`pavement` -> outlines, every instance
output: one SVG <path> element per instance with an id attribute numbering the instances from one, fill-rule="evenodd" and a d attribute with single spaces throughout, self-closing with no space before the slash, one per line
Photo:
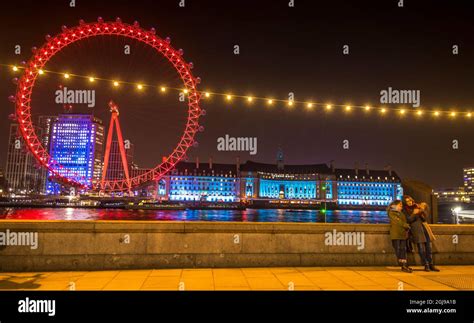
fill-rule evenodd
<path id="1" fill-rule="evenodd" d="M 297 267 L 233 268 L 203 269 L 170 269 L 91 271 L 16 273 L 0 273 L 0 290 L 164 290 L 306 290 L 357 291 L 374 290 L 474 290 L 474 266 L 438 266 L 441 272 L 424 272 L 421 267 L 413 267 L 414 271 L 412 274 L 401 272 L 399 267 Z"/>

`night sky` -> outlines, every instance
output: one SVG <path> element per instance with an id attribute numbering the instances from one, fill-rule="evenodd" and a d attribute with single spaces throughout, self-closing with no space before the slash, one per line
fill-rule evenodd
<path id="1" fill-rule="evenodd" d="M 2 2 L 2 18 L 0 22 L 0 64 L 16 64 L 31 57 L 31 46 L 42 46 L 45 34 L 59 34 L 62 25 L 75 26 L 81 18 L 88 22 L 101 16 L 109 22 L 118 17 L 129 23 L 138 20 L 143 28 L 155 27 L 160 37 L 171 37 L 173 47 L 184 49 L 184 58 L 194 63 L 194 75 L 202 77 L 201 90 L 286 99 L 291 91 L 296 99 L 345 104 L 379 104 L 380 91 L 388 88 L 421 90 L 421 107 L 463 110 L 474 109 L 474 36 L 473 5 L 466 1 L 406 1 L 401 9 L 396 0 L 372 1 L 313 1 L 295 0 L 295 7 L 289 8 L 287 0 L 185 1 L 185 8 L 178 7 L 179 0 L 161 1 L 96 1 L 76 0 L 76 8 L 69 8 L 69 1 L 16 1 Z M 336 167 L 353 167 L 357 161 L 361 167 L 367 162 L 371 168 L 380 169 L 389 164 L 403 178 L 419 179 L 437 188 L 462 185 L 462 167 L 474 165 L 474 120 L 400 117 L 390 112 L 385 118 L 373 112 L 366 116 L 361 110 L 347 114 L 339 109 L 328 114 L 320 109 L 309 111 L 298 105 L 292 108 L 279 104 L 269 107 L 262 102 L 249 105 L 238 99 L 229 104 L 222 98 L 214 97 L 201 103 L 207 114 L 201 121 L 206 130 L 198 135 L 199 147 L 188 152 L 190 161 L 199 156 L 204 162 L 212 155 L 215 162 L 233 163 L 238 155 L 243 160 L 274 163 L 279 146 L 283 149 L 286 163 L 298 164 L 335 162 Z M 112 98 L 121 106 L 121 120 L 124 136 L 135 144 L 135 160 L 141 167 L 152 167 L 172 150 L 185 126 L 186 106 L 177 100 L 177 93 L 162 94 L 152 88 L 140 94 L 132 88 L 111 89 L 110 83 L 93 85 L 97 92 L 97 105 L 92 111 L 108 125 L 107 101 Z M 105 37 L 85 41 L 71 46 L 53 58 L 46 68 L 51 70 L 84 73 L 130 81 L 180 87 L 178 76 L 163 59 L 141 44 L 123 39 Z M 35 115 L 61 113 L 63 107 L 54 103 L 54 92 L 59 84 L 74 88 L 88 87 L 83 80 L 74 79 L 63 82 L 58 76 L 45 75 L 34 90 L 32 107 Z M 0 67 L 0 167 L 4 169 L 7 147 L 9 119 L 14 107 L 6 98 L 15 92 L 15 86 L 11 81 L 15 74 L 8 68 Z M 252 157 L 247 152 L 217 152 L 217 138 L 227 135 L 258 138 L 258 154 Z M 125 43 L 132 47 L 132 55 L 124 56 L 122 50 Z M 14 55 L 15 44 L 22 45 L 22 55 Z M 459 55 L 452 55 L 452 45 L 459 45 Z M 459 150 L 452 149 L 452 140 L 459 140 Z M 349 45 L 350 55 L 343 55 L 343 45 Z M 351 148 L 344 151 L 342 142 L 347 139 Z M 234 55 L 234 45 L 240 45 L 240 55 Z M 85 107 L 74 107 L 82 113 Z"/>

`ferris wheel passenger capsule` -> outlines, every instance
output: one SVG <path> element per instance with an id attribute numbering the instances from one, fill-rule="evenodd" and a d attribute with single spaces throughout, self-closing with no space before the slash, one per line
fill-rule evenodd
<path id="1" fill-rule="evenodd" d="M 201 78 L 200 77 L 196 77 L 195 81 L 196 81 L 197 84 L 200 84 L 201 82 Z"/>
<path id="2" fill-rule="evenodd" d="M 97 19 L 97 20 L 99 23 L 103 23 L 104 22 L 103 18 L 99 16 Z"/>
<path id="3" fill-rule="evenodd" d="M 121 23 L 122 21 L 120 17 L 116 17 L 115 21 L 118 23 Z"/>
<path id="4" fill-rule="evenodd" d="M 66 25 L 62 25 L 61 29 L 63 32 L 67 31 L 68 27 Z"/>
<path id="5" fill-rule="evenodd" d="M 51 39 L 51 35 L 47 34 L 45 37 L 46 41 L 49 41 Z"/>
<path id="6" fill-rule="evenodd" d="M 12 81 L 16 86 L 18 83 L 18 78 L 13 78 Z"/>
<path id="7" fill-rule="evenodd" d="M 133 26 L 136 27 L 140 27 L 140 25 L 138 21 L 134 21 Z"/>
<path id="8" fill-rule="evenodd" d="M 150 31 L 152 34 L 156 34 L 156 30 L 153 26 L 150 30 Z"/>
<path id="9" fill-rule="evenodd" d="M 194 66 L 193 62 L 189 62 L 188 65 L 189 68 L 192 69 L 194 68 Z"/>
<path id="10" fill-rule="evenodd" d="M 14 95 L 10 95 L 8 98 L 9 101 L 13 103 L 15 103 L 16 99 L 15 101 L 15 96 Z"/>
<path id="11" fill-rule="evenodd" d="M 79 22 L 80 25 L 84 25 L 85 23 L 86 22 L 82 19 L 80 19 Z"/>
<path id="12" fill-rule="evenodd" d="M 166 43 L 170 44 L 171 42 L 171 38 L 170 37 L 166 37 L 165 40 Z"/>
<path id="13" fill-rule="evenodd" d="M 178 52 L 179 55 L 182 56 L 184 55 L 184 50 L 183 49 L 179 49 Z"/>

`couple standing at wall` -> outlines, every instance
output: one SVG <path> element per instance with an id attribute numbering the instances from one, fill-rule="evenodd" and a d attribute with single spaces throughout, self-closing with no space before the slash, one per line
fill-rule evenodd
<path id="1" fill-rule="evenodd" d="M 390 235 L 397 259 L 402 271 L 410 273 L 414 270 L 408 266 L 407 259 L 407 251 L 413 252 L 412 243 L 416 245 L 420 256 L 421 261 L 425 271 L 440 271 L 434 266 L 432 254 L 431 242 L 436 239 L 431 230 L 428 223 L 429 217 L 429 211 L 427 203 L 416 203 L 412 197 L 405 195 L 403 201 L 397 200 L 391 203 L 387 210 L 390 221 Z"/>

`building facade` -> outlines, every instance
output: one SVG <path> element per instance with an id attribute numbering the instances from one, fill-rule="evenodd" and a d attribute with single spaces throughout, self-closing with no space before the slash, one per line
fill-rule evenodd
<path id="1" fill-rule="evenodd" d="M 387 206 L 392 200 L 401 200 L 403 195 L 403 191 L 400 178 L 390 169 L 384 170 L 361 170 L 357 169 L 336 169 L 335 172 L 337 180 L 337 201 L 338 205 L 355 206 Z"/>
<path id="2" fill-rule="evenodd" d="M 465 187 L 458 187 L 454 188 L 446 188 L 438 189 L 434 191 L 434 194 L 437 198 L 439 203 L 449 203 L 456 202 L 469 203 L 471 199 L 470 194 L 466 191 Z"/>
<path id="3" fill-rule="evenodd" d="M 241 180 L 240 196 L 243 201 L 277 204 L 291 201 L 295 203 L 310 204 L 322 202 L 335 202 L 337 197 L 335 193 L 335 175 L 331 173 L 329 167 L 325 164 L 299 165 L 285 165 L 282 159 L 278 159 L 277 164 L 267 164 L 248 161 L 239 167 L 240 171 L 239 175 Z"/>
<path id="4" fill-rule="evenodd" d="M 5 171 L 5 178 L 8 184 L 8 192 L 14 194 L 23 194 L 40 193 L 44 191 L 44 172 L 41 166 L 36 161 L 34 157 L 29 151 L 20 133 L 18 124 L 14 123 L 10 125 L 8 147 Z M 41 128 L 35 127 L 35 131 L 38 136 L 42 136 Z"/>
<path id="5" fill-rule="evenodd" d="M 336 169 L 325 164 L 297 165 L 285 165 L 281 162 L 274 164 L 267 164 L 248 161 L 240 166 L 239 162 L 232 164 L 199 163 L 197 160 L 196 163 L 184 162 L 179 163 L 175 170 L 158 182 L 157 189 L 159 199 L 174 201 L 233 202 L 259 203 L 269 205 L 299 204 L 306 205 L 328 203 L 349 207 L 386 207 L 392 200 L 401 199 L 403 192 L 400 179 L 396 173 L 390 170 L 368 170 L 360 171 L 356 169 Z"/>
<path id="6" fill-rule="evenodd" d="M 463 203 L 471 203 L 474 199 L 474 167 L 464 167 L 463 170 L 463 186 L 458 187 L 444 188 L 439 188 L 434 191 L 434 195 L 436 196 L 439 203 L 454 203 L 458 202 Z"/>
<path id="7" fill-rule="evenodd" d="M 2 169 L 0 169 L 0 198 L 5 196 L 8 194 L 8 190 L 7 183 L 4 173 Z"/>
<path id="8" fill-rule="evenodd" d="M 240 201 L 239 194 L 240 181 L 237 175 L 237 169 L 236 165 L 226 164 L 213 164 L 211 160 L 209 163 L 200 163 L 198 161 L 194 163 L 180 162 L 177 166 L 171 173 L 159 181 L 157 190 L 159 198 L 164 200 L 177 201 L 212 202 L 236 202 Z"/>
<path id="9" fill-rule="evenodd" d="M 39 138 L 44 148 L 45 148 L 49 153 L 50 149 L 51 127 L 53 123 L 58 118 L 55 116 L 38 116 L 38 126 L 41 130 L 41 135 Z M 48 170 L 42 166 L 40 170 L 41 184 L 41 193 L 46 195 L 47 190 L 47 186 Z"/>
<path id="10" fill-rule="evenodd" d="M 464 191 L 469 195 L 474 195 L 474 183 L 473 185 L 474 179 L 474 167 L 467 167 L 463 169 L 463 173 Z"/>
<path id="11" fill-rule="evenodd" d="M 102 121 L 89 114 L 61 114 L 51 123 L 51 130 L 49 146 L 49 152 L 52 161 L 51 164 L 54 169 L 59 175 L 67 177 L 89 187 L 94 183 L 100 180 L 101 176 L 104 139 L 104 129 Z M 47 189 L 47 194 L 60 194 L 63 190 L 61 184 L 56 182 L 54 178 L 54 172 L 48 172 Z"/>

